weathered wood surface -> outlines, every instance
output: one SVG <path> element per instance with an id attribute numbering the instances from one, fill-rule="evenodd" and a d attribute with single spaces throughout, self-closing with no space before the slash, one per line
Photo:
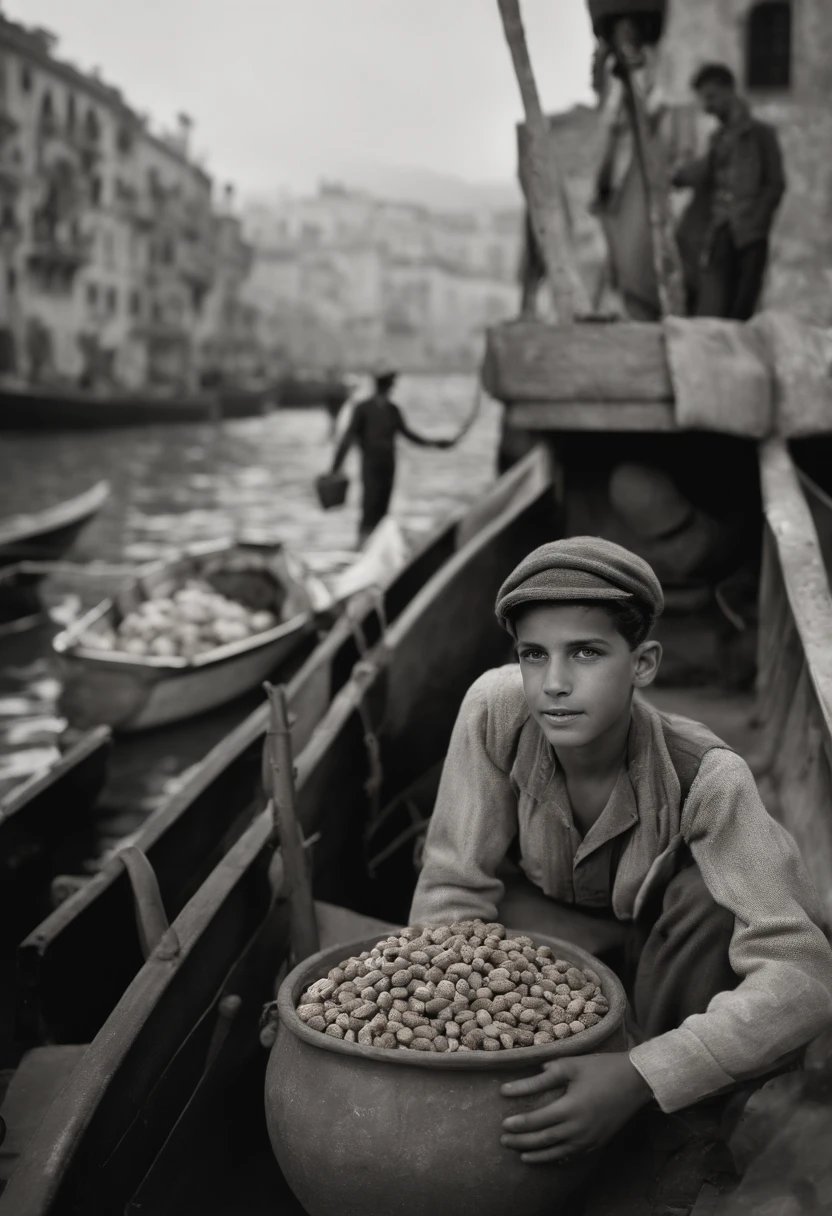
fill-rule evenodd
<path id="1" fill-rule="evenodd" d="M 551 432 L 556 431 L 653 432 L 672 432 L 678 429 L 674 420 L 672 406 L 658 402 L 596 402 L 570 403 L 553 401 L 518 404 L 509 408 L 512 424 L 528 430 Z"/>
<path id="2" fill-rule="evenodd" d="M 663 331 L 659 324 L 632 322 L 549 324 L 539 321 L 515 321 L 489 329 L 482 375 L 483 387 L 493 396 L 511 406 L 529 403 L 636 402 L 673 403 L 674 395 L 667 362 Z"/>
<path id="3" fill-rule="evenodd" d="M 564 320 L 590 311 L 590 300 L 572 252 L 568 223 L 563 205 L 563 193 L 549 133 L 549 124 L 542 110 L 526 42 L 518 0 L 497 0 L 526 115 L 527 149 L 522 178 L 528 201 L 530 220 L 546 271 L 556 315 Z"/>
<path id="4" fill-rule="evenodd" d="M 760 446 L 761 483 L 766 524 L 760 600 L 760 624 L 758 654 L 757 717 L 761 727 L 764 761 L 776 791 L 780 817 L 797 842 L 832 924 L 832 596 L 815 523 L 787 449 L 782 440 L 773 439 Z"/>

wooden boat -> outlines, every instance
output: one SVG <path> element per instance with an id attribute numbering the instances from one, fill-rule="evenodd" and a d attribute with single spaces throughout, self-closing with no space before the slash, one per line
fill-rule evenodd
<path id="1" fill-rule="evenodd" d="M 321 377 L 317 375 L 303 375 L 298 373 L 286 375 L 279 380 L 276 389 L 278 403 L 280 408 L 327 408 L 331 413 L 336 413 L 348 398 L 350 393 L 348 385 L 342 379 Z"/>
<path id="2" fill-rule="evenodd" d="M 381 637 L 382 621 L 393 625 L 450 563 L 487 562 L 477 547 L 479 538 L 514 531 L 534 535 L 536 514 L 551 494 L 552 470 L 548 455 L 538 448 L 507 472 L 481 500 L 435 530 L 379 592 L 369 589 L 357 595 L 320 642 L 310 634 L 288 668 L 276 674 L 288 684 L 296 752 L 304 747 L 331 703 L 346 687 L 355 664 Z M 130 884 L 121 862 L 111 858 L 92 879 L 60 905 L 23 942 L 20 949 L 18 1029 L 21 1043 L 90 1042 L 142 964 L 142 955 L 136 934 Z M 261 755 L 268 717 L 264 706 L 253 713 L 186 776 L 167 802 L 150 817 L 134 841 L 152 863 L 167 913 L 175 916 L 264 805 L 261 781 Z M 84 990 L 84 1002 L 67 1002 L 68 985 Z M 99 965 L 101 956 L 109 960 L 105 969 Z"/>
<path id="3" fill-rule="evenodd" d="M 197 1209 L 217 1216 L 246 1211 L 302 1212 L 284 1183 L 265 1137 L 262 1098 L 266 1055 L 257 1042 L 258 1015 L 287 953 L 287 920 L 271 814 L 267 808 L 250 825 L 168 929 L 157 922 L 156 945 L 26 1145 L 12 1141 L 20 1157 L 3 1199 L 8 1216 L 53 1216 L 78 1211 L 124 1211 L 156 1216 Z M 505 641 L 490 618 L 493 587 L 510 564 L 543 534 L 556 535 L 569 511 L 569 483 L 556 510 L 548 493 L 521 518 L 499 517 L 428 582 L 350 677 L 296 758 L 299 808 L 305 833 L 321 833 L 313 855 L 324 945 L 374 933 L 354 909 L 401 921 L 366 880 L 362 842 L 381 805 L 400 803 L 413 776 L 441 759 L 460 697 L 474 674 L 505 657 Z M 736 745 L 753 736 L 757 779 L 801 848 L 828 911 L 832 911 L 832 780 L 827 755 L 832 747 L 832 679 L 829 667 L 832 609 L 827 569 L 809 507 L 785 444 L 772 439 L 759 450 L 764 519 L 755 728 L 733 732 Z M 645 1147 L 611 1143 L 586 1202 L 591 1216 L 612 1216 L 620 1211 L 620 1178 L 652 1183 Z M 710 719 L 724 733 L 729 707 L 739 723 L 751 699 L 711 688 Z M 77 1015 L 52 1036 L 77 1052 Z M 689 711 L 689 691 L 663 689 L 664 705 Z M 365 746 L 368 714 L 377 727 L 378 748 Z"/>
<path id="4" fill-rule="evenodd" d="M 110 731 L 105 727 L 97 727 L 77 740 L 54 765 L 19 785 L 0 801 L 0 956 L 8 958 L 22 938 L 50 912 L 49 885 L 56 874 L 75 871 L 89 854 L 90 811 L 103 785 L 110 744 Z"/>
<path id="5" fill-rule="evenodd" d="M 101 509 L 110 492 L 109 484 L 103 480 L 81 494 L 38 512 L 21 514 L 0 521 L 0 567 L 24 561 L 54 560 L 62 556 L 71 546 L 81 531 Z"/>
<path id="6" fill-rule="evenodd" d="M 269 389 L 222 389 L 220 393 L 220 402 L 223 419 L 243 418 L 263 416 L 271 412 L 276 406 L 277 394 Z"/>
<path id="7" fill-rule="evenodd" d="M 166 423 L 190 423 L 216 421 L 221 414 L 218 398 L 209 395 L 164 397 L 156 395 L 127 392 L 98 394 L 78 389 L 52 389 L 7 385 L 0 387 L 0 431 L 55 431 L 120 428 Z"/>
<path id="8" fill-rule="evenodd" d="M 314 605 L 305 573 L 298 561 L 279 546 L 226 542 L 194 550 L 171 562 L 161 562 L 128 585 L 115 598 L 105 600 L 54 639 L 53 647 L 61 662 L 64 679 L 62 707 L 72 725 L 80 728 L 102 723 L 124 732 L 156 727 L 200 714 L 227 702 L 256 687 L 290 655 L 315 627 Z M 145 655 L 93 647 L 90 641 L 105 623 L 115 627 L 144 601 L 171 594 L 190 579 L 199 579 L 231 598 L 243 600 L 249 608 L 268 609 L 278 621 L 272 627 L 238 641 L 221 644 L 190 657 Z"/>

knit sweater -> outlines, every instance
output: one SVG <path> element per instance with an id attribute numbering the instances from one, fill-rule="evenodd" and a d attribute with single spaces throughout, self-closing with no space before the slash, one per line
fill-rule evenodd
<path id="1" fill-rule="evenodd" d="M 656 885 L 666 881 L 679 845 L 687 844 L 714 900 L 736 917 L 728 959 L 740 983 L 713 998 L 706 1012 L 687 1018 L 681 1026 L 633 1048 L 629 1056 L 665 1112 L 673 1112 L 767 1069 L 832 1023 L 832 950 L 821 929 L 821 907 L 793 838 L 765 811 L 748 765 L 713 736 L 713 749 L 706 752 L 684 805 L 665 739 L 669 730 L 701 740 L 702 725 L 660 712 L 638 697 L 634 700 L 627 760 L 627 782 L 618 782 L 608 805 L 582 843 L 563 815 L 563 783 L 552 748 L 529 713 L 517 665 L 490 670 L 473 685 L 462 704 L 446 759 L 410 917 L 411 924 L 436 924 L 477 917 L 493 922 L 504 890 L 497 873 L 514 838 L 519 835 L 523 867 L 530 880 L 553 898 L 581 904 L 580 888 L 574 881 L 583 854 L 614 836 L 622 837 L 610 900 L 617 919 L 632 920 Z"/>

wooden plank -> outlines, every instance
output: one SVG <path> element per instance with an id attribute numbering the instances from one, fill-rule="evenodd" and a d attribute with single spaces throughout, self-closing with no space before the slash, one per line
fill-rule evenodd
<path id="1" fill-rule="evenodd" d="M 553 401 L 520 404 L 506 407 L 512 424 L 528 430 L 553 431 L 672 432 L 677 430 L 671 407 L 661 403 L 637 402 L 590 402 L 570 403 Z"/>
<path id="2" fill-rule="evenodd" d="M 531 225 L 546 269 L 556 315 L 563 319 L 590 312 L 590 301 L 572 253 L 568 225 L 562 202 L 564 196 L 549 135 L 549 125 L 542 109 L 527 47 L 518 0 L 497 0 L 526 115 L 528 154 L 525 167 L 524 184 L 527 192 Z"/>
<path id="3" fill-rule="evenodd" d="M 482 375 L 483 387 L 495 398 L 512 405 L 535 402 L 656 402 L 673 403 L 674 397 L 667 361 L 662 326 L 644 322 L 581 323 L 557 325 L 535 320 L 517 320 L 489 329 Z"/>
<path id="4" fill-rule="evenodd" d="M 786 445 L 782 439 L 773 438 L 760 445 L 761 485 L 764 511 L 776 543 L 778 560 L 782 572 L 789 603 L 828 736 L 832 734 L 832 597 L 815 525 Z"/>

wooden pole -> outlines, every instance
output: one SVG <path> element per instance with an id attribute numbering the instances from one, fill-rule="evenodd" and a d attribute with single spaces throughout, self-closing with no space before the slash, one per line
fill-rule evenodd
<path id="1" fill-rule="evenodd" d="M 268 751 L 270 764 L 272 800 L 276 827 L 282 852 L 286 896 L 290 906 L 290 943 L 294 961 L 298 962 L 318 952 L 320 947 L 312 892 L 297 814 L 295 780 L 290 727 L 284 686 L 275 688 L 267 682 L 264 686 L 270 705 L 270 721 L 268 735 Z"/>
<path id="2" fill-rule="evenodd" d="M 526 184 L 530 221 L 546 270 L 556 315 L 559 320 L 569 320 L 580 314 L 589 314 L 591 310 L 589 297 L 572 254 L 567 223 L 561 203 L 561 184 L 552 152 L 549 125 L 542 109 L 527 46 L 518 0 L 497 0 L 524 107 L 528 145 Z"/>
<path id="3" fill-rule="evenodd" d="M 625 98 L 633 131 L 635 151 L 644 182 L 659 303 L 662 315 L 687 315 L 683 269 L 675 237 L 669 199 L 669 184 L 663 160 L 650 129 L 645 102 L 633 73 L 642 61 L 642 54 L 635 40 L 635 31 L 631 20 L 623 19 L 616 24 L 613 39 L 613 50 L 623 83 Z"/>

